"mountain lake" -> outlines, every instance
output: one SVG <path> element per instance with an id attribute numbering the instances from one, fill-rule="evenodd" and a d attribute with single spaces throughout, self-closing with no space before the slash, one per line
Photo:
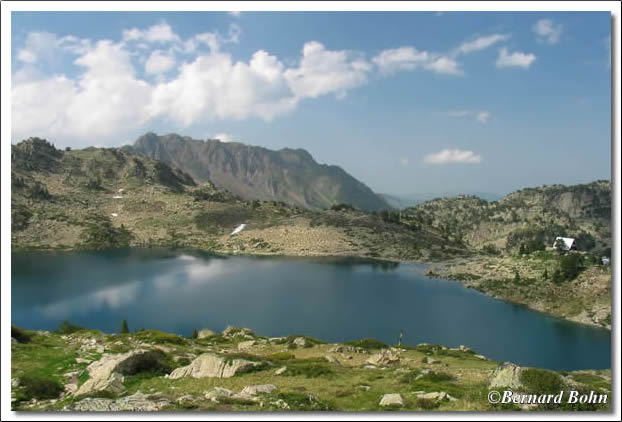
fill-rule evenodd
<path id="1" fill-rule="evenodd" d="M 187 336 L 195 329 L 207 328 L 219 332 L 229 325 L 251 328 L 256 334 L 269 337 L 302 334 L 331 342 L 340 342 L 362 338 L 374 338 L 389 344 L 396 344 L 401 330 L 404 344 L 437 343 L 450 347 L 467 346 L 491 359 L 556 370 L 606 369 L 611 367 L 611 331 L 557 319 L 521 306 L 496 300 L 453 281 L 433 279 L 424 276 L 425 266 L 420 264 L 379 262 L 359 259 L 259 257 L 236 256 L 223 257 L 195 251 L 148 249 L 121 249 L 95 252 L 21 252 L 12 254 L 12 324 L 28 329 L 55 330 L 63 320 L 109 333 L 117 332 L 123 318 L 128 321 L 130 330 L 155 329 Z"/>

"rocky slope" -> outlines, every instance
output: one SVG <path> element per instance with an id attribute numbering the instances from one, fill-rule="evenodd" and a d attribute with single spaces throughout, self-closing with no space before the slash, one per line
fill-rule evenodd
<path id="1" fill-rule="evenodd" d="M 435 199 L 403 211 L 404 218 L 413 224 L 420 224 L 438 227 L 473 248 L 493 247 L 502 251 L 513 253 L 517 252 L 521 245 L 535 242 L 543 246 L 551 246 L 556 236 L 577 238 L 580 242 L 579 249 L 586 251 L 594 250 L 605 251 L 611 246 L 611 185 L 609 181 L 596 181 L 588 184 L 568 186 L 556 185 L 524 189 L 510 194 L 498 201 L 489 202 L 475 196 L 463 196 Z"/>
<path id="2" fill-rule="evenodd" d="M 470 253 L 462 246 L 444 248 L 442 239 L 436 231 L 418 230 L 382 215 L 376 215 L 345 207 L 324 211 L 313 211 L 273 201 L 246 201 L 207 182 L 197 185 L 191 176 L 160 161 L 132 154 L 125 150 L 89 148 L 81 150 L 60 151 L 42 139 L 31 139 L 12 146 L 12 250 L 47 249 L 99 248 L 131 246 L 178 246 L 212 251 L 218 253 L 239 253 L 285 255 L 343 255 L 407 260 L 461 256 Z M 240 233 L 230 235 L 240 224 L 247 224 Z"/>
<path id="3" fill-rule="evenodd" d="M 449 348 L 439 345 L 427 345 L 391 347 L 369 338 L 342 344 L 327 344 L 320 340 L 300 335 L 265 338 L 245 328 L 227 327 L 221 334 L 202 329 L 193 339 L 152 330 L 145 330 L 124 334 L 106 334 L 65 324 L 62 333 L 27 331 L 12 327 L 11 379 L 12 409 L 18 411 L 357 411 L 401 410 L 405 411 L 586 410 L 607 410 L 609 404 L 577 405 L 515 404 L 495 405 L 488 401 L 489 390 L 502 391 L 506 388 L 527 394 L 541 394 L 572 390 L 611 396 L 611 370 L 556 372 L 494 362 L 464 346 Z"/>
<path id="4" fill-rule="evenodd" d="M 293 205 L 316 210 L 325 209 L 339 203 L 347 203 L 366 211 L 389 209 L 389 205 L 365 185 L 337 166 L 318 164 L 306 150 L 286 148 L 278 151 L 234 142 L 221 142 L 217 140 L 196 140 L 175 134 L 160 136 L 153 133 L 147 133 L 136 140 L 133 146 L 125 147 L 128 151 L 165 162 L 186 172 L 199 182 L 209 181 L 219 188 L 225 189 L 244 199 L 251 200 L 269 200 L 280 201 Z"/>

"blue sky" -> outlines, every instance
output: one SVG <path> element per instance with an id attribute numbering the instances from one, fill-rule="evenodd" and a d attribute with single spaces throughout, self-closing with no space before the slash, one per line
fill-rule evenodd
<path id="1" fill-rule="evenodd" d="M 43 136 L 61 147 L 116 146 L 130 143 L 147 130 L 161 134 L 174 132 L 200 139 L 216 137 L 272 148 L 306 148 L 319 162 L 339 165 L 377 191 L 401 195 L 428 192 L 490 192 L 504 194 L 522 187 L 556 183 L 575 184 L 610 177 L 610 12 L 444 12 L 243 12 L 237 15 L 221 12 L 12 12 L 12 143 L 30 136 Z"/>

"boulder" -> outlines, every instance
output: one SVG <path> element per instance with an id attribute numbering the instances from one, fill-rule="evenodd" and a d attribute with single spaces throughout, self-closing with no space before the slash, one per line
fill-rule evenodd
<path id="1" fill-rule="evenodd" d="M 203 329 L 199 331 L 198 332 L 197 338 L 199 339 L 208 338 L 216 335 L 217 334 L 213 331 L 208 329 Z"/>
<path id="2" fill-rule="evenodd" d="M 11 337 L 11 344 L 17 344 L 19 343 L 15 338 Z"/>
<path id="3" fill-rule="evenodd" d="M 522 371 L 522 367 L 510 362 L 505 362 L 495 369 L 491 377 L 489 388 L 506 387 L 513 389 L 517 389 L 523 387 L 520 378 Z"/>
<path id="4" fill-rule="evenodd" d="M 439 360 L 431 358 L 432 357 L 427 356 L 423 358 L 422 361 L 425 364 L 439 364 L 440 362 Z"/>
<path id="5" fill-rule="evenodd" d="M 384 407 L 391 406 L 403 406 L 404 404 L 403 400 L 400 394 L 394 393 L 396 394 L 385 394 L 382 398 L 379 404 L 379 405 Z"/>
<path id="6" fill-rule="evenodd" d="M 285 366 L 280 368 L 275 371 L 275 375 L 282 375 L 287 369 L 287 367 Z"/>
<path id="7" fill-rule="evenodd" d="M 137 349 L 123 354 L 104 355 L 100 360 L 93 362 L 86 368 L 89 374 L 89 379 L 76 391 L 75 395 L 81 395 L 90 393 L 96 391 L 108 391 L 114 393 L 121 393 L 124 389 L 123 384 L 124 376 L 137 373 L 146 366 L 151 367 L 164 357 L 163 353 L 159 351 Z"/>
<path id="8" fill-rule="evenodd" d="M 399 363 L 400 359 L 398 355 L 387 349 L 385 349 L 378 353 L 371 356 L 367 359 L 366 363 L 373 365 L 379 366 L 383 366 L 395 364 Z"/>
<path id="9" fill-rule="evenodd" d="M 478 359 L 484 360 L 488 360 L 489 359 L 485 356 L 480 354 L 474 354 L 473 356 Z"/>
<path id="10" fill-rule="evenodd" d="M 442 401 L 446 399 L 447 399 L 447 393 L 443 392 L 430 392 L 426 393 L 422 393 L 416 395 L 418 399 L 423 399 L 437 401 Z"/>
<path id="11" fill-rule="evenodd" d="M 297 346 L 298 347 L 305 347 L 307 343 L 305 338 L 303 337 L 298 337 L 293 340 L 293 344 Z"/>
<path id="12" fill-rule="evenodd" d="M 218 399 L 223 398 L 229 398 L 235 394 L 231 390 L 224 388 L 219 387 L 215 387 L 209 391 L 204 395 L 206 399 L 214 402 L 218 402 Z"/>
<path id="13" fill-rule="evenodd" d="M 237 347 L 239 350 L 243 350 L 248 349 L 257 344 L 255 340 L 247 340 L 249 341 L 245 341 L 238 343 Z"/>
<path id="14" fill-rule="evenodd" d="M 463 345 L 460 345 L 459 348 L 460 351 L 465 352 L 472 352 L 472 348 L 471 350 L 470 348 Z"/>
<path id="15" fill-rule="evenodd" d="M 228 378 L 240 373 L 248 371 L 259 365 L 258 363 L 249 361 L 244 359 L 230 359 L 212 354 L 206 353 L 199 356 L 186 366 L 178 368 L 169 374 L 169 379 L 176 379 L 188 376 L 195 378 L 211 377 L 220 378 Z"/>
<path id="16" fill-rule="evenodd" d="M 241 395 L 246 396 L 255 396 L 258 394 L 268 394 L 278 389 L 277 387 L 271 384 L 266 384 L 262 385 L 246 386 L 240 393 Z"/>
<path id="17" fill-rule="evenodd" d="M 147 395 L 137 392 L 136 394 L 118 399 L 92 398 L 86 398 L 67 406 L 62 410 L 69 411 L 103 411 L 108 412 L 131 411 L 139 411 L 143 412 L 160 411 L 163 407 L 172 404 L 167 399 L 161 398 L 153 398 Z"/>

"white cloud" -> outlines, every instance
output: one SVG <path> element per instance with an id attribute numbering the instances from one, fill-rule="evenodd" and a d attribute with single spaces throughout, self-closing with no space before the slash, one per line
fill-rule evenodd
<path id="1" fill-rule="evenodd" d="M 233 62 L 230 55 L 221 53 L 199 56 L 193 62 L 181 64 L 179 76 L 170 82 L 159 84 L 154 88 L 151 102 L 148 107 L 151 117 L 169 117 L 179 123 L 187 126 L 198 120 L 223 119 L 240 119 L 252 116 L 256 116 L 269 121 L 278 115 L 292 110 L 296 105 L 297 101 L 289 90 L 283 74 L 283 64 L 275 57 L 264 51 L 257 51 L 252 57 L 249 63 L 241 62 Z"/>
<path id="2" fill-rule="evenodd" d="M 84 73 L 75 81 L 63 76 L 55 76 L 44 78 L 33 77 L 20 79 L 12 86 L 12 128 L 14 136 L 28 137 L 33 135 L 81 137 L 88 136 L 110 136 L 116 134 L 121 128 L 134 127 L 145 122 L 148 117 L 144 105 L 149 101 L 150 93 L 149 84 L 135 78 L 129 54 L 120 45 L 107 41 L 99 41 L 92 50 L 76 59 L 75 64 L 85 69 Z"/>
<path id="3" fill-rule="evenodd" d="M 222 132 L 224 133 L 218 133 L 212 136 L 209 136 L 209 139 L 216 139 L 222 142 L 234 142 L 235 138 L 230 134 L 226 133 Z"/>
<path id="4" fill-rule="evenodd" d="M 481 111 L 476 114 L 476 119 L 481 123 L 487 123 L 491 115 L 490 112 L 486 111 Z"/>
<path id="5" fill-rule="evenodd" d="M 400 71 L 414 70 L 420 68 L 438 73 L 457 74 L 462 74 L 462 70 L 459 68 L 459 64 L 453 59 L 447 56 L 430 53 L 426 51 L 419 51 L 414 47 L 409 46 L 399 47 L 399 48 L 383 50 L 379 54 L 372 58 L 372 62 L 377 66 L 381 73 L 386 74 L 391 74 Z"/>
<path id="6" fill-rule="evenodd" d="M 441 56 L 431 60 L 423 66 L 427 69 L 439 73 L 443 73 L 457 75 L 461 75 L 463 72 L 459 67 L 458 63 L 453 59 L 449 57 L 445 56 Z"/>
<path id="7" fill-rule="evenodd" d="M 284 76 L 289 86 L 296 96 L 300 98 L 314 98 L 324 95 L 334 93 L 339 97 L 344 96 L 347 90 L 364 84 L 367 80 L 367 74 L 371 71 L 372 67 L 368 62 L 347 51 L 335 51 L 327 50 L 320 42 L 312 41 L 304 44 L 302 58 L 298 67 L 285 70 Z"/>
<path id="8" fill-rule="evenodd" d="M 475 120 L 481 123 L 487 123 L 491 116 L 491 113 L 488 111 L 458 110 L 454 111 L 450 111 L 446 114 L 452 117 L 458 117 L 458 118 L 470 116 L 475 118 Z"/>
<path id="9" fill-rule="evenodd" d="M 455 50 L 455 54 L 469 54 L 487 48 L 500 41 L 508 40 L 509 36 L 508 34 L 491 34 L 493 35 L 483 36 L 462 44 Z"/>
<path id="10" fill-rule="evenodd" d="M 372 58 L 372 62 L 379 68 L 382 73 L 393 73 L 399 71 L 412 70 L 428 61 L 430 54 L 424 51 L 420 52 L 415 47 L 399 47 L 399 48 L 383 50 L 380 54 Z"/>
<path id="11" fill-rule="evenodd" d="M 520 52 L 515 52 L 508 54 L 507 48 L 504 47 L 499 50 L 499 56 L 496 62 L 496 66 L 499 68 L 508 67 L 516 67 L 529 68 L 532 63 L 536 60 L 536 56 L 533 54 L 527 54 Z"/>
<path id="12" fill-rule="evenodd" d="M 469 163 L 476 164 L 481 162 L 481 155 L 476 155 L 473 151 L 456 149 L 444 149 L 437 153 L 425 155 L 424 162 L 430 164 L 439 164 L 462 163 Z"/>
<path id="13" fill-rule="evenodd" d="M 537 36 L 539 41 L 543 42 L 547 42 L 549 44 L 556 44 L 560 39 L 561 34 L 563 30 L 563 26 L 560 24 L 555 25 L 550 19 L 540 19 L 533 25 L 532 30 Z"/>
<path id="14" fill-rule="evenodd" d="M 57 37 L 54 33 L 34 31 L 29 33 L 26 38 L 24 48 L 19 49 L 17 57 L 20 61 L 32 64 L 41 60 L 48 61 L 55 59 L 60 52 L 68 52 L 74 54 L 83 54 L 91 45 L 90 40 L 86 39 L 80 39 L 73 36 Z"/>
<path id="15" fill-rule="evenodd" d="M 172 69 L 175 65 L 175 58 L 171 55 L 163 52 L 159 50 L 154 50 L 151 54 L 145 64 L 145 72 L 151 74 L 162 74 L 167 72 Z"/>
<path id="16" fill-rule="evenodd" d="M 18 51 L 18 55 L 17 56 L 18 60 L 28 63 L 34 63 L 37 61 L 37 57 L 35 53 L 29 50 L 25 49 L 22 49 Z"/>
<path id="17" fill-rule="evenodd" d="M 165 22 L 149 27 L 147 30 L 142 30 L 135 28 L 123 31 L 123 41 L 136 41 L 143 40 L 149 42 L 161 42 L 159 43 L 178 41 L 180 40 L 179 36 L 173 31 L 170 25 Z"/>

